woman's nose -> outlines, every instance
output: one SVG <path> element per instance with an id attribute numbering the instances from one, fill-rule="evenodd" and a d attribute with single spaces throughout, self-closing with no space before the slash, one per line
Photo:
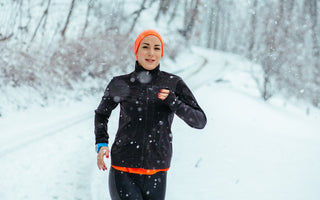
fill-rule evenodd
<path id="1" fill-rule="evenodd" d="M 149 50 L 149 55 L 154 55 L 154 50 L 152 49 Z"/>

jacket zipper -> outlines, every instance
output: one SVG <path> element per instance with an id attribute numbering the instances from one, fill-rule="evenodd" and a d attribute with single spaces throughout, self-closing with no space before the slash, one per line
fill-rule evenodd
<path id="1" fill-rule="evenodd" d="M 146 98 L 147 96 L 146 103 L 146 108 L 145 123 L 145 130 L 148 130 L 147 125 L 148 127 L 148 113 L 149 97 L 149 86 L 147 86 L 146 89 Z M 144 160 L 145 162 L 144 157 L 146 149 L 146 136 L 147 132 L 145 132 L 143 136 L 142 154 L 141 159 L 141 164 L 142 164 L 141 168 L 143 168 L 145 165 Z"/>

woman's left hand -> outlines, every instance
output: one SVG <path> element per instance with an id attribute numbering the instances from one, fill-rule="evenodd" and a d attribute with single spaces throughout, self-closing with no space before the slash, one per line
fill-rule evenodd
<path id="1" fill-rule="evenodd" d="M 107 168 L 103 158 L 104 158 L 105 155 L 107 159 L 108 157 L 109 159 L 109 148 L 104 146 L 100 148 L 97 158 L 97 164 L 100 171 L 102 169 L 103 171 L 107 170 Z"/>
<path id="2" fill-rule="evenodd" d="M 162 99 L 160 100 L 165 100 L 168 96 L 170 92 L 171 91 L 166 89 L 162 89 L 161 89 L 159 94 L 158 92 L 158 98 Z"/>

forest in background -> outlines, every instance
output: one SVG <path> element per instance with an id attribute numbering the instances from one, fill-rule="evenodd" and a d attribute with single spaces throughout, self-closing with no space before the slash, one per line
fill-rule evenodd
<path id="1" fill-rule="evenodd" d="M 283 95 L 289 98 L 300 99 L 311 104 L 316 107 L 320 106 L 320 44 L 319 0 L 181 0 L 73 0 L 48 0 L 44 1 L 36 0 L 0 0 L 0 90 L 13 92 L 19 88 L 32 88 L 43 100 L 41 104 L 66 91 L 80 91 L 84 95 L 92 94 L 105 88 L 106 78 L 111 77 L 114 70 L 121 70 L 125 72 L 132 68 L 133 54 L 133 42 L 137 34 L 144 29 L 147 24 L 143 24 L 143 18 L 145 13 L 154 18 L 154 24 L 168 41 L 165 50 L 167 56 L 174 60 L 183 46 L 196 45 L 208 48 L 237 54 L 247 58 L 253 62 L 261 65 L 263 74 L 258 77 L 252 72 L 252 76 L 256 81 L 262 97 L 266 101 L 274 95 Z M 79 87 L 79 83 L 85 83 L 87 87 Z"/>

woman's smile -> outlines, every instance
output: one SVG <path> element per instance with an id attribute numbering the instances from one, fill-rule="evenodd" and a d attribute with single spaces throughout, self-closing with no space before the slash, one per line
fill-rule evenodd
<path id="1" fill-rule="evenodd" d="M 152 63 L 156 61 L 153 59 L 145 59 L 148 63 Z"/>

